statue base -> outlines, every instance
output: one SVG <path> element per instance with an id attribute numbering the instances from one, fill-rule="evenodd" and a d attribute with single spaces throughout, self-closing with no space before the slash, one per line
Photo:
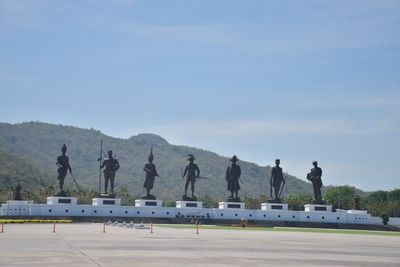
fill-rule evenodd
<path id="1" fill-rule="evenodd" d="M 183 195 L 182 198 L 183 201 L 197 201 L 197 197 L 193 196 L 194 197 L 188 197 L 187 195 Z"/>
<path id="2" fill-rule="evenodd" d="M 219 202 L 219 209 L 245 209 L 245 203 L 241 202 Z"/>
<path id="3" fill-rule="evenodd" d="M 241 199 L 239 197 L 235 198 L 233 198 L 229 196 L 227 200 L 227 202 L 241 202 Z"/>
<path id="4" fill-rule="evenodd" d="M 119 198 L 107 198 L 103 197 L 101 198 L 96 198 L 92 199 L 92 205 L 95 206 L 112 206 L 112 205 L 116 206 L 120 206 L 121 204 L 121 199 Z"/>
<path id="5" fill-rule="evenodd" d="M 318 205 L 326 205 L 326 201 L 322 200 L 321 201 L 313 200 L 313 204 Z"/>
<path id="6" fill-rule="evenodd" d="M 313 204 L 306 204 L 305 206 L 304 204 L 305 210 L 305 212 L 332 212 L 332 205 Z"/>
<path id="7" fill-rule="evenodd" d="M 267 200 L 267 203 L 282 203 L 282 200 L 278 198 L 277 199 L 273 199 Z"/>
<path id="8" fill-rule="evenodd" d="M 135 199 L 135 207 L 162 207 L 162 205 L 163 201 L 161 200 L 142 199 L 141 199 L 137 199 L 136 201 Z"/>
<path id="9" fill-rule="evenodd" d="M 61 190 L 55 194 L 55 197 L 68 197 L 68 194 L 63 190 Z"/>
<path id="10" fill-rule="evenodd" d="M 59 205 L 61 204 L 66 205 L 77 205 L 77 198 L 75 197 L 58 197 L 52 196 L 54 197 L 47 197 L 47 205 Z"/>
<path id="11" fill-rule="evenodd" d="M 176 208 L 201 208 L 199 209 L 203 208 L 202 203 L 203 202 L 193 201 L 176 201 Z"/>
<path id="12" fill-rule="evenodd" d="M 156 196 L 155 196 L 151 194 L 144 196 L 140 199 L 149 200 L 156 200 Z"/>
<path id="13" fill-rule="evenodd" d="M 269 202 L 265 203 L 262 203 L 261 206 L 261 210 L 270 211 L 279 211 L 283 210 L 287 211 L 288 209 L 288 204 L 285 204 L 273 202 Z"/>
<path id="14" fill-rule="evenodd" d="M 101 193 L 99 196 L 99 198 L 114 198 L 117 196 L 113 193 Z"/>

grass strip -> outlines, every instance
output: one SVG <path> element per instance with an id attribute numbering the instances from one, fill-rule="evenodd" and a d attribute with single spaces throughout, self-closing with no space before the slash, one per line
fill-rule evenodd
<path id="1" fill-rule="evenodd" d="M 70 220 L 55 220 L 33 219 L 0 219 L 0 224 L 14 224 L 33 223 L 72 223 L 72 221 Z"/>

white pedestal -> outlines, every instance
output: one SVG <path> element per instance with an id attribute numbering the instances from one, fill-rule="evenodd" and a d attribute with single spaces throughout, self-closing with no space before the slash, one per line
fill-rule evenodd
<path id="1" fill-rule="evenodd" d="M 9 205 L 26 205 L 33 204 L 33 200 L 28 201 L 22 200 L 8 200 L 7 203 Z"/>
<path id="2" fill-rule="evenodd" d="M 135 207 L 162 207 L 163 200 L 150 200 L 142 199 L 138 199 L 136 200 L 135 201 Z"/>
<path id="3" fill-rule="evenodd" d="M 287 211 L 288 209 L 288 204 L 282 203 L 262 203 L 261 206 L 261 210 L 270 211 L 280 211 L 284 210 Z"/>
<path id="4" fill-rule="evenodd" d="M 92 199 L 92 205 L 95 206 L 120 206 L 121 204 L 121 199 L 119 198 L 96 198 Z"/>
<path id="5" fill-rule="evenodd" d="M 75 197 L 59 197 L 53 196 L 51 197 L 47 197 L 47 205 L 77 205 L 77 198 Z"/>
<path id="6" fill-rule="evenodd" d="M 305 212 L 332 212 L 332 205 L 328 205 L 310 204 L 306 204 L 305 206 L 304 204 L 305 210 Z"/>
<path id="7" fill-rule="evenodd" d="M 347 210 L 347 213 L 350 214 L 365 215 L 366 215 L 369 213 L 365 210 Z"/>
<path id="8" fill-rule="evenodd" d="M 241 202 L 219 202 L 219 209 L 245 209 L 245 203 Z"/>
<path id="9" fill-rule="evenodd" d="M 203 207 L 202 202 L 194 201 L 176 201 L 176 208 L 197 208 L 201 209 Z"/>

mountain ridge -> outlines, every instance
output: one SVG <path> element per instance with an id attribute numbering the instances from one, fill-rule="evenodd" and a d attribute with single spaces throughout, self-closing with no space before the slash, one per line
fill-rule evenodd
<path id="1" fill-rule="evenodd" d="M 157 169 L 162 178 L 157 178 L 153 192 L 159 198 L 173 197 L 178 198 L 183 194 L 183 183 L 180 171 L 187 163 L 186 158 L 187 154 L 194 154 L 197 158 L 197 162 L 203 175 L 210 179 L 196 182 L 196 195 L 201 196 L 211 195 L 224 200 L 228 195 L 225 179 L 225 171 L 230 162 L 228 157 L 221 156 L 214 152 L 186 146 L 170 144 L 167 140 L 160 136 L 152 133 L 144 133 L 132 136 L 127 139 L 117 138 L 107 135 L 98 130 L 92 129 L 84 129 L 72 126 L 39 122 L 27 122 L 15 124 L 0 123 L 0 148 L 10 154 L 29 161 L 49 176 L 47 179 L 49 184 L 57 184 L 55 159 L 60 153 L 61 146 L 65 143 L 68 148 L 68 153 L 73 171 L 79 182 L 83 187 L 95 190 L 98 186 L 98 177 L 99 173 L 97 160 L 100 150 L 100 140 L 103 140 L 103 153 L 110 149 L 117 153 L 117 157 L 121 164 L 121 169 L 117 172 L 116 181 L 116 188 L 125 188 L 131 193 L 137 195 L 144 194 L 143 184 L 144 180 L 143 167 L 152 146 L 153 147 Z M 244 161 L 240 161 L 244 182 L 239 196 L 256 197 L 269 194 L 269 177 L 271 166 L 260 166 L 254 163 Z M 312 193 L 312 185 L 293 176 L 288 175 L 287 184 L 282 195 L 289 193 Z M 70 177 L 67 185 L 72 186 Z"/>

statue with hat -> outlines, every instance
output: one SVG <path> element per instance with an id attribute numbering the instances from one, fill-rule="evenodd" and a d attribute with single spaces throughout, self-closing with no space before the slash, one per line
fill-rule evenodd
<path id="1" fill-rule="evenodd" d="M 195 157 L 191 154 L 189 154 L 187 159 L 189 163 L 185 168 L 185 169 L 182 173 L 182 178 L 185 179 L 186 177 L 185 188 L 185 193 L 182 197 L 184 201 L 197 201 L 197 199 L 194 194 L 196 178 L 200 177 L 200 170 L 198 166 L 194 163 Z M 191 184 L 191 197 L 188 197 L 187 194 L 189 183 Z"/>
<path id="2" fill-rule="evenodd" d="M 142 198 L 145 199 L 156 199 L 156 197 L 154 195 L 150 194 L 150 190 L 153 189 L 155 178 L 156 177 L 158 176 L 159 177 L 158 173 L 157 173 L 155 164 L 153 164 L 154 157 L 153 152 L 153 148 L 152 146 L 150 154 L 148 158 L 148 163 L 145 164 L 144 169 L 144 170 L 146 174 L 146 178 L 143 186 L 146 190 L 147 193 L 145 197 Z"/>
<path id="3" fill-rule="evenodd" d="M 63 190 L 64 182 L 66 176 L 68 172 L 69 171 L 72 175 L 72 170 L 70 165 L 69 163 L 69 159 L 66 155 L 67 148 L 65 144 L 64 143 L 61 149 L 62 155 L 58 156 L 56 165 L 57 163 L 58 168 L 57 173 L 58 171 L 59 189 L 60 190 L 56 195 L 56 196 L 63 197 L 67 197 L 67 193 Z"/>
<path id="4" fill-rule="evenodd" d="M 313 163 L 314 168 L 310 170 L 312 171 L 311 172 L 307 174 L 307 179 L 312 182 L 313 186 L 314 196 L 314 204 L 325 204 L 325 203 L 322 199 L 321 191 L 322 183 L 322 178 L 321 180 L 322 174 L 322 170 L 319 166 L 318 168 L 318 163 L 319 162 L 315 161 Z"/>
<path id="5" fill-rule="evenodd" d="M 113 156 L 113 152 L 112 150 L 108 150 L 107 154 L 107 158 L 103 161 L 102 165 L 100 165 L 100 169 L 104 168 L 105 166 L 104 172 L 103 170 L 105 180 L 104 191 L 104 195 L 111 197 L 115 196 L 114 195 L 114 184 L 116 173 L 116 172 L 120 167 L 120 165 L 117 159 Z M 110 182 L 111 190 L 111 194 L 108 193 L 108 185 Z"/>
<path id="6" fill-rule="evenodd" d="M 239 160 L 235 154 L 230 160 L 231 161 L 231 165 L 227 167 L 225 178 L 227 182 L 227 188 L 231 193 L 230 198 L 229 196 L 228 201 L 235 202 L 240 202 L 240 198 L 238 196 L 238 192 L 240 188 L 239 180 L 240 180 L 241 173 L 241 169 L 239 165 L 237 165 L 237 161 L 239 161 Z M 234 198 L 234 194 L 235 192 L 235 196 Z"/>
<path id="7" fill-rule="evenodd" d="M 285 180 L 283 176 L 283 172 L 281 167 L 280 166 L 280 159 L 276 159 L 275 162 L 275 166 L 271 169 L 270 188 L 270 197 L 272 199 L 268 201 L 270 202 L 277 203 L 281 203 L 281 198 L 280 198 L 285 184 Z M 273 193 L 274 191 L 274 195 L 273 197 Z"/>

